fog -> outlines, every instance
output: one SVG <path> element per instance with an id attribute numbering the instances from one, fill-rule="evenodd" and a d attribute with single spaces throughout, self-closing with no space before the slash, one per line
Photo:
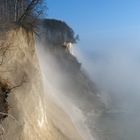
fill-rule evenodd
<path id="1" fill-rule="evenodd" d="M 78 65 L 70 61 L 66 60 L 66 56 L 55 46 L 52 53 L 47 49 L 48 45 L 46 42 L 38 45 L 38 52 L 40 60 L 40 64 L 44 75 L 44 83 L 47 90 L 47 99 L 52 98 L 55 103 L 59 104 L 61 108 L 65 111 L 72 121 L 78 132 L 85 140 L 125 140 L 137 140 L 140 136 L 139 132 L 140 126 L 139 96 L 140 88 L 139 84 L 140 80 L 140 57 L 139 53 L 140 49 L 138 44 L 132 45 L 136 43 L 130 41 L 131 43 L 121 41 L 118 43 L 112 41 L 108 44 L 104 44 L 106 40 L 104 40 L 91 47 L 90 45 L 87 46 L 81 42 L 73 48 L 72 53 L 78 60 L 82 65 L 81 69 L 88 75 L 93 82 L 93 92 L 88 86 L 87 79 L 81 79 L 80 75 L 76 77 L 75 68 L 76 70 Z M 59 119 L 53 115 L 50 115 L 53 120 L 54 117 L 54 122 L 65 134 L 70 135 L 71 132 L 63 126 L 61 120 L 59 125 L 57 121 Z M 106 109 L 102 115 L 99 113 L 102 107 L 102 103 L 104 104 Z M 55 55 L 59 55 L 56 58 Z M 100 97 L 100 100 L 96 97 Z"/>
<path id="2" fill-rule="evenodd" d="M 48 48 L 49 46 L 48 44 L 38 43 L 37 47 L 38 57 L 39 55 L 40 65 L 41 67 L 44 80 L 44 85 L 46 92 L 45 91 L 46 94 L 44 98 L 46 98 L 47 108 L 47 116 L 50 117 L 56 127 L 59 128 L 62 133 L 67 136 L 70 140 L 74 140 L 77 139 L 81 140 L 81 139 L 86 140 L 86 139 L 90 140 L 94 140 L 93 136 L 91 136 L 95 134 L 91 134 L 89 129 L 87 125 L 85 123 L 86 117 L 84 114 L 88 107 L 88 104 L 85 104 L 87 101 L 88 94 L 81 97 L 79 90 L 80 91 L 81 90 L 79 84 L 75 85 L 72 83 L 75 83 L 74 78 L 75 75 L 72 75 L 71 72 L 66 72 L 66 66 L 62 67 L 61 66 L 61 60 L 65 62 L 65 58 L 57 61 L 54 54 L 51 53 Z M 70 118 L 71 122 L 76 130 L 71 127 L 70 122 L 68 122 L 66 115 Z M 55 110 L 51 110 L 52 108 L 52 104 L 56 104 L 56 106 Z M 78 136 L 79 134 L 81 138 L 79 139 L 79 137 Z M 64 112 L 66 113 L 62 113 L 62 109 Z M 72 71 L 72 67 L 70 71 Z"/>
<path id="3" fill-rule="evenodd" d="M 140 66 L 140 55 L 139 53 L 140 49 L 138 45 L 136 46 L 132 45 L 132 43 L 128 43 L 124 44 L 118 43 L 117 45 L 107 46 L 105 44 L 101 46 L 84 46 L 88 49 L 75 48 L 74 53 L 79 59 L 82 63 L 84 68 L 89 74 L 92 79 L 96 84 L 99 90 L 104 93 L 108 94 L 109 100 L 109 105 L 108 110 L 99 120 L 97 126 L 99 130 L 99 134 L 103 140 L 109 140 L 137 140 L 140 136 L 139 132 L 140 126 L 140 112 L 139 108 L 140 104 Z"/>

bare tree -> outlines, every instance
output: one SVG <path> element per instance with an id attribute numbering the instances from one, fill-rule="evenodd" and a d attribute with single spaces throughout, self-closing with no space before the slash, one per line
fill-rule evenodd
<path id="1" fill-rule="evenodd" d="M 0 22 L 4 24 L 7 23 L 15 22 L 19 24 L 20 25 L 26 24 L 27 26 L 27 24 L 31 26 L 31 25 L 33 26 L 37 20 L 39 16 L 43 13 L 43 8 L 42 3 L 43 5 L 44 0 L 0 0 Z"/>
<path id="2" fill-rule="evenodd" d="M 1 43 L 3 44 L 0 44 L 0 65 L 2 65 L 4 61 L 4 59 L 8 50 L 9 49 L 11 44 L 6 44 L 5 46 L 5 43 Z"/>
<path id="3" fill-rule="evenodd" d="M 30 17 L 32 17 L 32 18 L 37 16 L 39 15 L 35 15 L 35 11 L 34 11 L 38 4 L 41 4 L 39 3 L 43 1 L 41 0 L 32 0 L 28 5 L 24 12 L 18 20 L 18 23 L 22 23 L 24 19 L 25 21 L 25 18 Z M 40 14 L 41 11 L 37 11 L 37 14 L 41 15 Z"/>

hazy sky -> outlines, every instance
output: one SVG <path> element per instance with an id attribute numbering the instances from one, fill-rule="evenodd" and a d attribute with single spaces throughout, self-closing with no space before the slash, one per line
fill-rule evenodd
<path id="1" fill-rule="evenodd" d="M 120 44 L 124 45 L 131 45 L 135 43 L 136 45 L 140 46 L 140 0 L 47 0 L 49 10 L 48 11 L 48 17 L 60 19 L 66 21 L 80 36 L 82 44 L 94 45 L 96 47 L 100 46 L 104 44 L 106 46 L 112 46 Z"/>

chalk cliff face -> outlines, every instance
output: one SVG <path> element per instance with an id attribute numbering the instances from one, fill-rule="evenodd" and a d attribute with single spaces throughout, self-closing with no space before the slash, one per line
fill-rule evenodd
<path id="1" fill-rule="evenodd" d="M 33 33 L 27 33 L 24 29 L 20 28 L 20 29 L 11 30 L 3 33 L 0 39 L 0 46 L 6 48 L 5 53 L 1 53 L 0 60 L 1 58 L 0 72 L 0 76 L 1 80 L 6 81 L 11 89 L 7 100 L 9 105 L 9 109 L 8 114 L 10 115 L 1 122 L 0 133 L 4 133 L 0 135 L 0 139 L 13 140 L 44 140 L 48 139 L 49 140 L 68 139 L 56 129 L 47 118 L 46 113 L 47 115 L 46 105 L 46 101 L 44 97 L 44 90 L 42 80 L 42 76 L 36 53 L 35 44 L 35 39 Z"/>
<path id="2" fill-rule="evenodd" d="M 0 41 L 0 78 L 1 82 L 7 83 L 9 91 L 7 101 L 9 106 L 8 111 L 8 116 L 1 122 L 0 129 L 0 138 L 8 140 L 70 140 L 94 140 L 95 135 L 95 131 L 90 131 L 93 129 L 90 129 L 91 123 L 94 128 L 94 124 L 93 120 L 96 120 L 96 117 L 104 110 L 104 105 L 100 98 L 100 94 L 93 83 L 89 79 L 87 75 L 81 70 L 81 64 L 77 60 L 63 44 L 63 42 L 56 44 L 52 44 L 47 42 L 47 35 L 45 31 L 39 40 L 39 43 L 35 44 L 35 38 L 33 33 L 25 31 L 24 29 L 17 27 L 17 28 L 3 32 L 1 32 Z M 54 32 L 50 32 L 52 37 Z M 90 118 L 95 118 L 91 120 Z M 35 47 L 36 44 L 37 50 Z"/>
<path id="3" fill-rule="evenodd" d="M 59 33 L 63 34 L 63 32 L 65 37 L 65 31 L 70 32 L 65 30 L 65 24 L 58 21 L 58 27 L 57 25 L 57 21 L 49 20 L 49 22 L 55 23 L 55 30 L 47 24 L 44 24 L 42 32 L 41 37 L 38 42 L 42 42 L 37 46 L 39 54 L 40 62 L 44 74 L 45 80 L 45 85 L 49 85 L 48 89 L 51 91 L 47 93 L 47 98 L 55 101 L 68 115 L 70 117 L 81 136 L 86 140 L 94 140 L 95 137 L 97 137 L 95 133 L 95 122 L 98 117 L 105 109 L 105 105 L 101 98 L 101 93 L 97 89 L 95 84 L 94 84 L 83 70 L 81 65 L 75 56 L 71 54 L 70 50 L 65 47 L 63 43 L 70 39 L 68 38 L 63 38 L 59 39 Z M 48 115 L 62 132 L 66 134 L 70 134 L 66 126 L 62 124 L 66 121 L 57 121 L 60 120 L 60 114 L 59 117 L 55 115 L 51 112 L 48 107 L 49 114 Z M 60 23 L 63 28 L 62 32 L 60 32 Z M 78 140 L 71 137 L 69 138 L 71 139 Z M 59 40 L 62 42 L 60 44 Z"/>

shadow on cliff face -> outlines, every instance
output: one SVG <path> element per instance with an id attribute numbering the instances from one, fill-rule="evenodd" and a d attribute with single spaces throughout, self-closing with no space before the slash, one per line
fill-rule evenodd
<path id="1" fill-rule="evenodd" d="M 0 121 L 3 121 L 8 115 L 9 106 L 8 103 L 7 99 L 8 95 L 10 92 L 10 88 L 7 82 L 5 82 L 0 79 Z"/>

